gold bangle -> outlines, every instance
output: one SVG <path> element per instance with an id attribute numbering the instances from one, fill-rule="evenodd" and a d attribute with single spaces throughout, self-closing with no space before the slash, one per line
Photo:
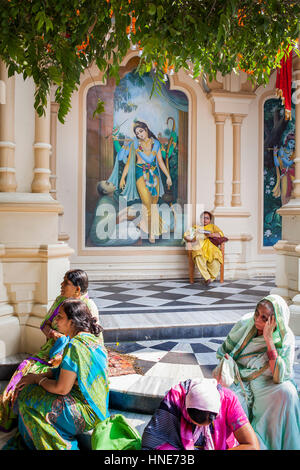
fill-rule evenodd
<path id="1" fill-rule="evenodd" d="M 44 377 L 41 379 L 40 380 L 38 383 L 39 387 L 40 386 L 42 381 L 48 378 L 46 377 Z"/>

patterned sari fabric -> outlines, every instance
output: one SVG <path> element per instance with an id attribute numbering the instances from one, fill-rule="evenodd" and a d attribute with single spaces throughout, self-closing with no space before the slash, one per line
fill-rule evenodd
<path id="1" fill-rule="evenodd" d="M 44 450 L 78 450 L 76 435 L 92 429 L 101 421 L 109 417 L 108 406 L 109 397 L 107 367 L 107 353 L 94 335 L 87 333 L 81 333 L 71 339 L 65 348 L 63 360 L 59 368 L 54 370 L 54 375 L 58 377 L 61 369 L 69 370 L 76 373 L 78 384 L 74 385 L 70 393 L 66 395 L 57 395 L 48 392 L 38 385 L 28 385 L 20 392 L 18 400 L 19 416 L 19 422 L 18 429 L 23 441 L 29 449 Z M 7 451 L 18 447 L 17 439 L 12 438 L 5 447 Z"/>
<path id="2" fill-rule="evenodd" d="M 273 340 L 278 354 L 273 375 L 269 366 L 266 343 L 263 336 L 257 336 L 253 313 L 244 315 L 231 330 L 225 341 L 216 353 L 219 360 L 227 353 L 232 357 L 237 364 L 242 382 L 241 383 L 236 379 L 231 388 L 238 396 L 259 439 L 262 449 L 283 450 L 300 449 L 300 402 L 296 387 L 292 379 L 295 343 L 294 335 L 288 326 L 289 316 L 289 309 L 286 303 L 280 296 L 270 295 L 264 298 L 272 303 L 275 314 L 277 327 L 273 334 Z"/>
<path id="3" fill-rule="evenodd" d="M 185 402 L 186 397 L 190 389 L 197 381 L 197 379 L 182 382 L 174 387 L 168 392 L 148 424 L 145 429 L 142 438 L 142 449 L 149 450 L 153 449 L 166 450 L 192 450 L 205 449 L 224 450 L 234 447 L 238 445 L 233 433 L 241 427 L 249 422 L 245 413 L 236 396 L 231 390 L 217 386 L 221 400 L 221 406 L 220 411 L 216 418 L 210 426 L 202 426 L 202 433 L 197 432 L 197 426 L 191 422 L 186 409 Z"/>
<path id="4" fill-rule="evenodd" d="M 59 358 L 67 341 L 56 341 L 53 339 L 47 339 L 46 343 L 41 347 L 40 351 L 24 360 L 17 368 L 5 390 L 0 396 L 0 430 L 5 431 L 10 431 L 16 424 L 16 414 L 13 409 L 12 402 L 15 389 L 16 386 L 23 376 L 29 373 L 44 373 L 48 371 L 51 366 L 48 361 L 53 357 L 54 353 Z M 52 329 L 57 330 L 57 327 L 55 318 L 62 303 L 66 298 L 62 296 L 58 296 L 41 324 L 40 328 L 43 329 L 47 322 L 49 323 Z M 80 299 L 87 304 L 91 312 L 95 315 L 95 308 L 97 309 L 93 301 L 89 299 L 88 294 L 83 294 Z M 100 343 L 103 344 L 102 332 L 99 338 Z M 54 350 L 56 344 L 60 343 L 61 347 Z"/>

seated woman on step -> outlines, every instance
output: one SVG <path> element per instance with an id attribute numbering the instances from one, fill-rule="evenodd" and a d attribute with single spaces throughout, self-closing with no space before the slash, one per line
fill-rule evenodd
<path id="1" fill-rule="evenodd" d="M 216 378 L 220 377 L 223 364 L 230 362 L 234 371 L 234 382 L 230 387 L 238 396 L 259 439 L 262 449 L 281 450 L 295 450 L 300 448 L 300 401 L 296 387 L 292 380 L 295 343 L 294 335 L 288 325 L 290 312 L 287 303 L 279 295 L 269 295 L 259 302 L 254 313 L 244 315 L 231 330 L 225 341 L 217 352 L 217 357 L 222 361 L 213 374 Z"/>
<path id="2" fill-rule="evenodd" d="M 142 438 L 142 449 L 149 450 L 222 450 L 259 450 L 258 441 L 245 413 L 236 396 L 231 390 L 224 388 L 214 379 L 199 378 L 199 379 L 187 380 L 178 384 L 168 392 L 145 429 Z"/>
<path id="3" fill-rule="evenodd" d="M 61 294 L 57 297 L 42 323 L 40 327 L 46 338 L 46 342 L 37 353 L 22 362 L 12 377 L 4 392 L 0 396 L 0 430 L 8 431 L 16 425 L 16 415 L 13 410 L 13 405 L 16 386 L 23 376 L 29 373 L 34 373 L 38 374 L 46 372 L 50 368 L 59 364 L 62 357 L 62 352 L 67 340 L 63 334 L 57 331 L 56 317 L 62 302 L 68 298 L 79 299 L 85 302 L 93 316 L 99 321 L 98 310 L 94 302 L 88 297 L 88 277 L 85 271 L 78 269 L 71 269 L 65 275 L 61 287 Z M 98 339 L 103 345 L 103 337 L 101 332 Z"/>
<path id="4" fill-rule="evenodd" d="M 217 239 L 224 239 L 224 234 L 217 226 L 212 223 L 213 216 L 210 212 L 204 211 L 200 217 L 201 225 L 194 225 L 191 230 L 184 233 L 184 241 L 192 243 L 192 256 L 194 263 L 203 277 L 207 285 L 214 281 L 218 275 L 220 270 L 221 264 L 223 264 L 223 257 L 220 248 L 215 244 Z"/>
<path id="5" fill-rule="evenodd" d="M 82 300 L 67 299 L 62 304 L 56 317 L 57 330 L 70 339 L 64 350 L 60 366 L 42 374 L 30 373 L 23 377 L 16 387 L 17 398 L 16 403 L 19 409 L 18 418 L 18 433 L 5 446 L 5 450 L 24 448 L 39 450 L 79 450 L 76 435 L 95 428 L 98 423 L 109 417 L 108 406 L 108 394 L 107 354 L 105 349 L 99 342 L 99 335 L 102 329 L 90 312 L 87 305 Z"/>

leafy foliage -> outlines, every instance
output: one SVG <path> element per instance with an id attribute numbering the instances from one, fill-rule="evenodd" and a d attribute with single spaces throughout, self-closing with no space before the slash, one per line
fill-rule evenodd
<path id="1" fill-rule="evenodd" d="M 260 84 L 267 83 L 272 70 L 278 65 L 287 47 L 292 46 L 299 35 L 300 4 L 298 0 L 91 0 L 0 0 L 0 58 L 7 64 L 10 75 L 21 73 L 24 78 L 32 77 L 36 85 L 35 108 L 39 114 L 43 113 L 48 93 L 52 84 L 56 86 L 55 99 L 60 105 L 58 118 L 63 122 L 70 108 L 72 94 L 79 84 L 81 73 L 95 62 L 100 70 L 108 77 L 113 77 L 119 82 L 119 65 L 132 44 L 141 49 L 140 74 L 150 70 L 155 63 L 157 84 L 172 65 L 175 71 L 184 68 L 192 71 L 194 78 L 203 73 L 212 78 L 219 70 L 223 75 L 242 69 L 248 71 L 250 77 Z"/>

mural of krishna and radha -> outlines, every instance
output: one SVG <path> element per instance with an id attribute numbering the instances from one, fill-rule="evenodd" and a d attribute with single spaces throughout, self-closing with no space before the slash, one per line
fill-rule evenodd
<path id="1" fill-rule="evenodd" d="M 185 209 L 187 202 L 188 172 L 188 99 L 183 92 L 171 89 L 168 78 L 163 86 L 160 93 L 152 94 L 153 80 L 151 73 L 141 76 L 133 69 L 125 74 L 116 87 L 115 80 L 110 80 L 104 85 L 94 85 L 88 91 L 86 99 L 86 124 L 85 245 L 87 247 L 156 246 L 181 246 L 186 222 Z M 264 104 L 263 217 L 262 243 L 264 247 L 273 246 L 281 237 L 281 216 L 276 212 L 280 207 L 288 202 L 291 196 L 294 176 L 295 122 L 295 106 L 292 101 L 292 120 L 286 121 L 284 117 L 284 107 L 279 98 L 268 98 Z M 99 98 L 105 102 L 105 111 L 94 119 L 93 113 Z"/>
<path id="2" fill-rule="evenodd" d="M 264 187 L 263 194 L 264 198 L 263 203 L 264 214 L 263 221 L 263 246 L 273 246 L 281 237 L 282 224 L 281 217 L 276 211 L 290 200 L 293 187 L 293 182 L 295 175 L 294 159 L 295 157 L 295 105 L 292 99 L 292 105 L 291 120 L 285 120 L 285 112 L 284 107 L 279 99 L 273 98 L 266 100 L 264 104 Z"/>
<path id="3" fill-rule="evenodd" d="M 153 79 L 151 73 L 140 76 L 133 70 L 123 77 L 117 86 L 112 82 L 108 82 L 105 86 L 95 85 L 87 92 L 86 182 L 86 204 L 85 213 L 86 237 L 85 242 L 87 247 L 140 246 L 181 246 L 184 229 L 184 206 L 187 202 L 188 148 L 188 99 L 183 92 L 170 89 L 169 81 L 165 80 L 160 93 L 151 94 Z M 99 97 L 105 102 L 105 110 L 98 119 L 93 119 L 93 110 Z"/>

